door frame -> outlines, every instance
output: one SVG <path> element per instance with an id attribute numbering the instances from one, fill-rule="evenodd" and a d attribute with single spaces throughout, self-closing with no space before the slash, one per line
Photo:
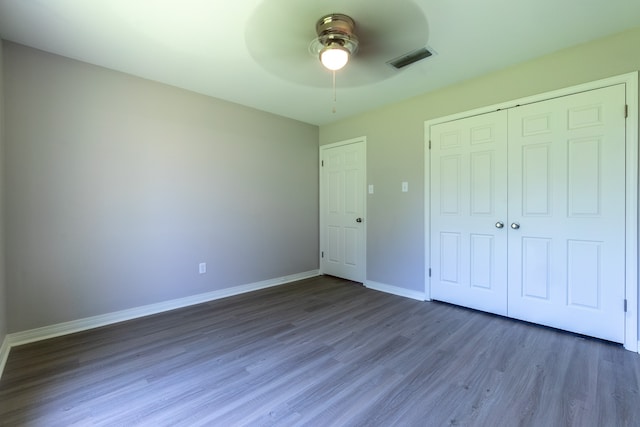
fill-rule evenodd
<path id="1" fill-rule="evenodd" d="M 319 153 L 318 164 L 319 172 L 319 195 L 320 199 L 319 204 L 320 211 L 319 220 L 319 241 L 320 245 L 318 254 L 319 258 L 319 273 L 324 275 L 322 254 L 325 243 L 325 239 L 323 231 L 326 222 L 324 206 L 325 200 L 325 193 L 322 164 L 324 151 L 334 148 L 354 144 L 362 144 L 364 153 L 363 181 L 361 190 L 363 195 L 363 212 L 364 224 L 362 228 L 363 240 L 361 259 L 362 259 L 362 284 L 366 283 L 367 271 L 366 265 L 367 259 L 367 195 L 366 191 L 367 185 L 367 151 L 366 136 L 363 136 L 319 146 Z"/>
<path id="2" fill-rule="evenodd" d="M 640 353 L 640 343 L 638 335 L 638 298 L 639 294 L 638 271 L 638 148 L 639 115 L 638 102 L 638 85 L 639 71 L 625 74 L 505 102 L 425 121 L 424 126 L 425 161 L 425 242 L 425 293 L 427 300 L 431 299 L 430 287 L 431 255 L 431 223 L 430 218 L 431 200 L 430 195 L 431 173 L 430 128 L 434 125 L 499 110 L 542 101 L 615 85 L 624 84 L 628 116 L 625 123 L 626 143 L 626 179 L 625 199 L 626 203 L 625 222 L 625 292 L 627 304 L 627 311 L 625 317 L 625 336 L 624 345 L 625 349 Z"/>

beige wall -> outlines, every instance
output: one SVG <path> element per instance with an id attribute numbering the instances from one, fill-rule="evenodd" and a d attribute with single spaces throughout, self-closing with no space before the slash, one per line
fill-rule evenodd
<path id="1" fill-rule="evenodd" d="M 6 298 L 5 271 L 4 232 L 4 193 L 4 167 L 5 163 L 4 156 L 4 105 L 3 76 L 3 41 L 0 39 L 0 345 L 2 345 L 7 333 L 7 309 Z"/>
<path id="2" fill-rule="evenodd" d="M 6 146 L 6 215 L 8 332 L 15 332 L 318 269 L 318 127 L 10 43 L 4 42 L 4 59 Z M 198 262 L 208 263 L 208 273 L 198 275 Z"/>
<path id="3" fill-rule="evenodd" d="M 375 185 L 375 194 L 367 196 L 367 280 L 419 291 L 424 290 L 425 253 L 424 249 L 425 215 L 424 178 L 424 121 L 430 119 L 620 74 L 640 70 L 640 28 L 566 50 L 450 87 L 332 124 L 320 126 L 320 145 L 362 136 L 367 136 L 367 183 Z M 402 181 L 409 181 L 409 193 L 400 192 Z"/>

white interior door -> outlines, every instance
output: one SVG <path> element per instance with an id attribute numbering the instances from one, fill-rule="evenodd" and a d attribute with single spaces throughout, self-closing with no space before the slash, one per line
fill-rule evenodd
<path id="1" fill-rule="evenodd" d="M 365 279 L 365 202 L 366 142 L 361 139 L 321 148 L 321 268 L 323 273 L 363 283 Z"/>
<path id="2" fill-rule="evenodd" d="M 430 134 L 431 148 L 431 298 L 489 312 L 506 315 L 507 311 L 507 133 L 507 111 L 499 111 L 432 126 Z"/>
<path id="3" fill-rule="evenodd" d="M 508 302 L 509 316 L 613 341 L 624 343 L 625 254 L 625 125 L 624 120 L 625 89 L 623 84 L 519 107 L 509 110 L 509 255 L 508 259 L 509 277 Z"/>
<path id="4" fill-rule="evenodd" d="M 625 179 L 625 88 L 622 84 L 435 125 L 430 128 L 431 154 L 431 298 L 618 342 L 625 342 Z"/>

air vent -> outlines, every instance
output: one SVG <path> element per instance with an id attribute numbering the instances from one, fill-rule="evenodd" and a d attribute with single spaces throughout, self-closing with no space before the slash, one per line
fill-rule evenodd
<path id="1" fill-rule="evenodd" d="M 389 61 L 387 63 L 396 69 L 400 69 L 431 56 L 435 53 L 426 47 L 423 47 L 405 54 L 399 57 Z"/>

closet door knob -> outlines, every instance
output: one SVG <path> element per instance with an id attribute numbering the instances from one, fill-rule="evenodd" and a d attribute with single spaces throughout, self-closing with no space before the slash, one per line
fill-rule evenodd
<path id="1" fill-rule="evenodd" d="M 520 228 L 520 224 L 514 222 L 514 223 L 511 224 L 511 228 L 515 230 L 516 230 Z"/>
<path id="2" fill-rule="evenodd" d="M 502 229 L 504 227 L 504 223 L 502 221 L 498 221 L 497 223 L 496 221 L 495 227 L 499 229 Z"/>

